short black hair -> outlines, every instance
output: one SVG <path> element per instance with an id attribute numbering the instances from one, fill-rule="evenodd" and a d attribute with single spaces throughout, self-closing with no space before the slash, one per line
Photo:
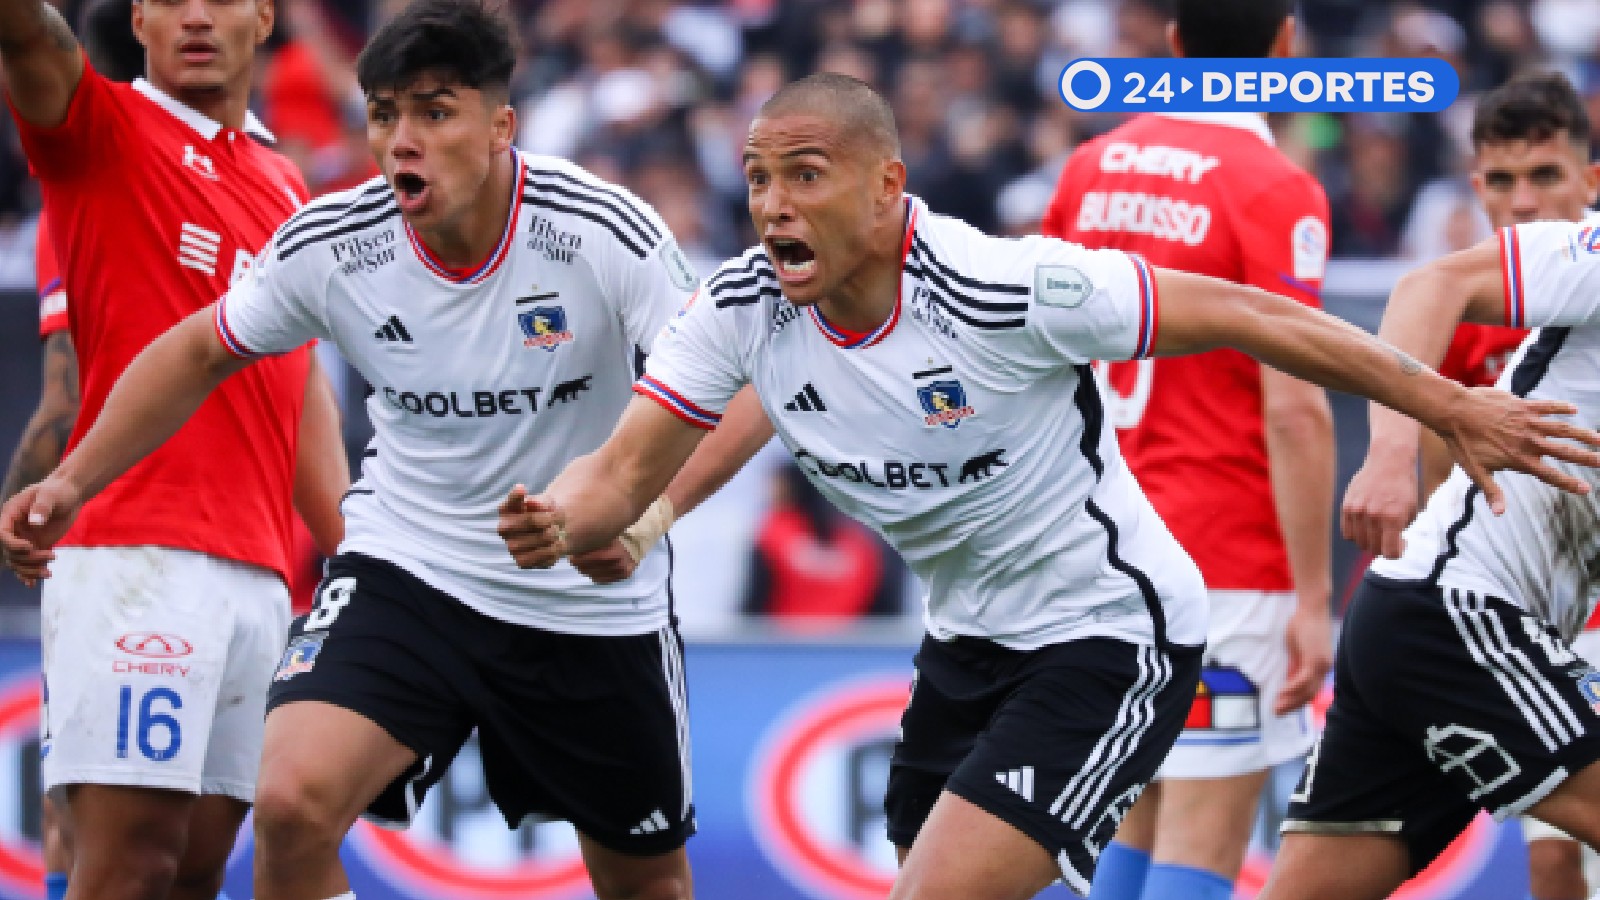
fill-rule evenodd
<path id="1" fill-rule="evenodd" d="M 1574 143 L 1587 148 L 1591 137 L 1591 125 L 1583 100 L 1566 76 L 1558 72 L 1537 72 L 1520 75 L 1483 95 L 1476 106 L 1471 136 L 1474 147 L 1520 140 L 1539 142 L 1547 140 L 1562 132 Z"/>
<path id="2" fill-rule="evenodd" d="M 87 55 L 95 70 L 112 81 L 130 82 L 145 74 L 145 50 L 134 34 L 131 21 L 133 0 L 97 0 L 83 10 L 80 30 Z"/>
<path id="3" fill-rule="evenodd" d="M 898 157 L 900 150 L 898 131 L 892 107 L 882 95 L 865 82 L 851 76 L 830 72 L 817 72 L 785 85 L 761 106 L 758 117 L 770 117 L 801 112 L 821 114 L 833 119 L 842 125 L 846 134 L 855 139 L 866 140 L 889 156 Z"/>
<path id="4" fill-rule="evenodd" d="M 1184 56 L 1198 58 L 1262 58 L 1268 55 L 1279 32 L 1292 11 L 1291 0 L 1176 0 L 1174 17 Z"/>
<path id="5" fill-rule="evenodd" d="M 399 90 L 414 84 L 420 77 L 432 75 L 448 83 L 486 91 L 508 92 L 516 56 L 510 37 L 511 27 L 499 13 L 482 0 L 416 0 L 376 32 L 357 58 L 356 73 L 362 91 L 369 96 L 379 90 Z"/>

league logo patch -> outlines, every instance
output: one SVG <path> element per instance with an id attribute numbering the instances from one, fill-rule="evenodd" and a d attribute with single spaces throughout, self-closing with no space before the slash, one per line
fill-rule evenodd
<path id="1" fill-rule="evenodd" d="M 920 403 L 925 412 L 925 425 L 929 427 L 940 425 L 952 429 L 957 428 L 962 419 L 975 415 L 975 410 L 968 404 L 966 392 L 962 384 L 956 379 L 934 381 L 916 389 Z"/>
<path id="2" fill-rule="evenodd" d="M 1585 226 L 1578 232 L 1577 243 L 1579 248 L 1590 254 L 1600 254 L 1600 227 L 1592 226 Z"/>
<path id="3" fill-rule="evenodd" d="M 1093 293 L 1095 288 L 1091 280 L 1076 267 L 1063 265 L 1037 265 L 1035 272 L 1035 298 L 1042 305 L 1071 309 L 1082 305 Z"/>
<path id="4" fill-rule="evenodd" d="M 1580 692 L 1589 703 L 1595 712 L 1600 713 L 1600 673 L 1592 670 L 1580 677 L 1577 685 Z"/>
<path id="5" fill-rule="evenodd" d="M 1237 668 L 1207 667 L 1202 670 L 1194 701 L 1184 726 L 1185 730 L 1247 730 L 1260 728 L 1259 688 Z"/>
<path id="6" fill-rule="evenodd" d="M 524 336 L 524 348 L 538 348 L 553 352 L 559 345 L 574 341 L 573 334 L 568 330 L 566 312 L 562 306 L 540 306 L 527 311 L 517 313 L 518 324 Z"/>
<path id="7" fill-rule="evenodd" d="M 325 633 L 300 636 L 289 643 L 274 677 L 274 681 L 282 681 L 311 670 L 326 638 Z"/>

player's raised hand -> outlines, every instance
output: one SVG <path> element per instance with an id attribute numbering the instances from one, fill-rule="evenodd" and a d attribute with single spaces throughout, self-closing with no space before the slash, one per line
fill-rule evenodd
<path id="1" fill-rule="evenodd" d="M 1557 418 L 1577 413 L 1571 403 L 1549 400 L 1527 400 L 1489 387 L 1467 390 L 1464 403 L 1447 430 L 1439 431 L 1456 462 L 1481 490 L 1494 515 L 1505 512 L 1504 495 L 1491 477 L 1492 472 L 1507 469 L 1524 472 L 1562 490 L 1576 494 L 1589 494 L 1590 484 L 1549 464 L 1547 457 L 1590 468 L 1600 467 L 1600 434 Z"/>
<path id="2" fill-rule="evenodd" d="M 1341 532 L 1365 552 L 1397 559 L 1405 549 L 1401 534 L 1416 515 L 1419 500 L 1415 454 L 1398 456 L 1371 450 L 1361 468 L 1354 476 L 1346 489 L 1341 509 Z"/>
<path id="3" fill-rule="evenodd" d="M 519 484 L 514 486 L 499 508 L 497 531 L 504 541 L 517 565 L 522 568 L 549 568 L 566 555 L 565 514 L 547 497 L 528 498 L 525 486 Z"/>
<path id="4" fill-rule="evenodd" d="M 597 584 L 608 584 L 624 580 L 631 576 L 637 567 L 637 561 L 619 538 L 603 548 L 572 556 L 569 561 L 581 573 Z"/>
<path id="5" fill-rule="evenodd" d="M 77 514 L 82 502 L 78 490 L 66 479 L 52 476 L 17 493 L 0 510 L 0 549 L 3 553 L 6 565 L 29 587 L 50 576 L 49 564 L 56 557 L 51 548 L 64 536 Z"/>

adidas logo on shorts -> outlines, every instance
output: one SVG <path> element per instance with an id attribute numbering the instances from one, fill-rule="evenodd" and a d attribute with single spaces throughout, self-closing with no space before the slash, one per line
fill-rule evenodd
<path id="1" fill-rule="evenodd" d="M 658 809 L 653 812 L 639 824 L 629 830 L 630 835 L 645 835 L 652 834 L 667 830 L 670 826 L 662 811 Z"/>
<path id="2" fill-rule="evenodd" d="M 1034 799 L 1034 766 L 1025 766 L 1006 772 L 998 772 L 995 776 L 997 781 L 1030 802 Z"/>

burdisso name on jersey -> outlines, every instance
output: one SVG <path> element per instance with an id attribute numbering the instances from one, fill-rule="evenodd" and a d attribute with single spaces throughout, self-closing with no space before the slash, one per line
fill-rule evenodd
<path id="1" fill-rule="evenodd" d="M 661 219 L 645 202 L 563 160 L 518 154 L 511 215 L 492 255 L 469 272 L 441 265 L 403 221 L 388 185 L 381 178 L 313 202 L 283 225 L 251 274 L 218 305 L 218 331 L 237 354 L 278 353 L 314 338 L 331 340 L 373 388 L 366 405 L 376 433 L 365 453 L 360 476 L 343 504 L 348 529 L 341 550 L 386 558 L 479 611 L 503 620 L 574 633 L 638 634 L 664 626 L 668 613 L 666 550 L 657 548 L 627 581 L 599 587 L 567 565 L 529 572 L 516 567 L 495 531 L 497 505 L 516 482 L 540 490 L 573 458 L 598 448 L 619 418 L 645 353 L 693 288 L 694 276 Z"/>
<path id="2" fill-rule="evenodd" d="M 1154 340 L 1156 301 L 1153 275 L 1142 263 L 1117 251 L 1093 251 L 1052 239 L 1007 240 L 988 237 L 909 198 L 900 298 L 888 321 L 866 336 L 840 331 L 817 306 L 797 307 L 786 299 L 764 250 L 756 247 L 719 268 L 657 346 L 637 389 L 687 421 L 710 428 L 733 393 L 750 382 L 796 463 L 837 507 L 882 533 L 928 586 L 927 624 L 937 638 L 968 634 L 1022 649 L 1091 636 L 1197 645 L 1204 639 L 1205 597 L 1198 572 L 1155 514 L 1120 458 L 1088 361 L 1147 356 Z"/>

